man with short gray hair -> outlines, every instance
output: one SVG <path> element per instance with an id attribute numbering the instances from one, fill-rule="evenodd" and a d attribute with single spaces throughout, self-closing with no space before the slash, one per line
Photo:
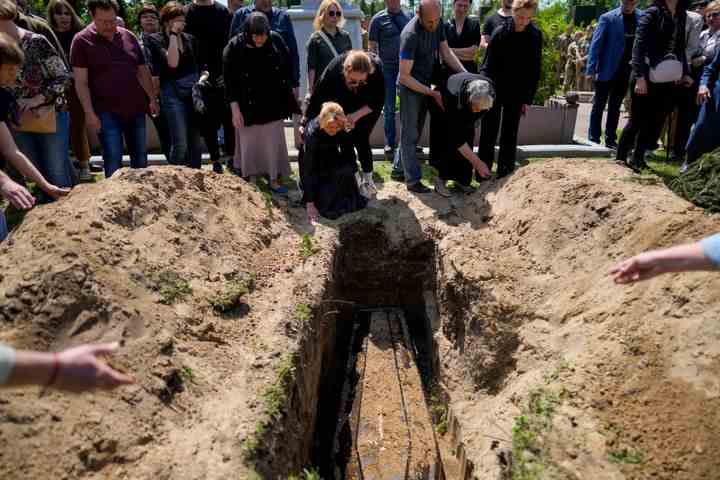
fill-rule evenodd
<path id="1" fill-rule="evenodd" d="M 419 120 L 426 114 L 429 102 L 433 101 L 440 109 L 444 109 L 441 91 L 431 89 L 434 71 L 441 58 L 446 66 L 456 72 L 467 72 L 448 45 L 444 30 L 441 26 L 441 7 L 438 0 L 421 0 L 417 8 L 416 15 L 405 27 L 401 35 L 400 56 L 399 88 L 401 107 L 401 145 L 392 168 L 396 178 L 402 165 L 404 172 L 404 180 L 409 191 L 416 193 L 428 193 L 432 191 L 421 182 L 421 169 L 417 159 L 416 149 L 419 136 Z"/>
<path id="2" fill-rule="evenodd" d="M 450 197 L 451 193 L 446 186 L 446 181 L 453 180 L 455 188 L 461 192 L 468 194 L 474 191 L 470 185 L 475 169 L 480 177 L 487 178 L 491 175 L 488 168 L 472 150 L 475 134 L 475 126 L 484 113 L 492 108 L 495 98 L 495 91 L 491 80 L 482 74 L 460 73 L 450 76 L 445 85 L 435 88 L 442 93 L 443 109 L 431 104 L 430 155 L 430 165 L 438 169 L 438 177 L 435 182 L 435 191 L 442 196 Z"/>

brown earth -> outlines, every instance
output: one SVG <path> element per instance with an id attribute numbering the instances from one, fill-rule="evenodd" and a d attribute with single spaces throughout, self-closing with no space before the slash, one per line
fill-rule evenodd
<path id="1" fill-rule="evenodd" d="M 285 478 L 310 463 L 320 377 L 334 346 L 338 291 L 366 283 L 392 297 L 393 285 L 413 274 L 396 263 L 377 285 L 367 272 L 405 251 L 402 264 L 423 266 L 426 242 L 435 242 L 436 273 L 424 283 L 436 291 L 440 319 L 434 323 L 440 382 L 451 405 L 450 434 L 477 479 L 504 478 L 499 452 L 507 461 L 514 423 L 538 389 L 553 393 L 555 406 L 529 458 L 543 469 L 533 478 L 622 479 L 718 479 L 720 434 L 720 277 L 708 273 L 669 275 L 632 287 L 615 287 L 605 273 L 615 261 L 642 250 L 679 243 L 720 230 L 720 221 L 679 199 L 663 187 L 636 184 L 625 170 L 609 162 L 553 160 L 529 164 L 507 180 L 487 183 L 470 197 L 414 197 L 394 181 L 382 184 L 379 198 L 364 211 L 308 229 L 302 211 L 278 200 L 271 206 L 257 189 L 234 177 L 170 168 L 124 171 L 109 181 L 78 188 L 62 202 L 34 210 L 0 250 L 0 340 L 22 348 L 57 349 L 87 341 L 123 340 L 123 348 L 110 363 L 137 376 L 137 385 L 111 393 L 71 396 L 54 392 L 40 396 L 34 389 L 0 392 L 0 478 L 19 478 Z M 216 312 L 208 301 L 213 295 L 254 276 L 256 288 L 226 313 Z M 161 286 L 179 286 L 186 279 L 193 292 L 169 305 L 162 303 Z M 313 231 L 317 253 L 301 249 L 302 233 Z"/>

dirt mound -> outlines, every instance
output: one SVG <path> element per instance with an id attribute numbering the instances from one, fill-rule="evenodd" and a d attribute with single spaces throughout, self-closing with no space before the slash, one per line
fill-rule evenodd
<path id="1" fill-rule="evenodd" d="M 628 288 L 613 285 L 606 272 L 618 260 L 644 250 L 686 242 L 720 230 L 720 222 L 661 187 L 636 185 L 623 169 L 601 162 L 550 161 L 531 165 L 522 169 L 500 188 L 490 184 L 485 190 L 487 224 L 479 229 L 456 229 L 439 243 L 441 261 L 438 290 L 442 319 L 442 334 L 438 335 L 443 378 L 451 393 L 461 438 L 478 478 L 495 478 L 502 470 L 496 455 L 505 448 L 513 448 L 515 478 L 653 478 L 684 479 L 717 478 L 720 460 L 710 452 L 720 443 L 720 349 L 716 340 L 720 337 L 720 276 L 709 274 L 670 275 Z"/>
<path id="2" fill-rule="evenodd" d="M 301 238 L 258 190 L 238 178 L 176 168 L 124 171 L 103 183 L 76 188 L 66 200 L 32 211 L 0 250 L 0 340 L 21 348 L 56 350 L 83 342 L 119 340 L 124 344 L 112 365 L 136 375 L 137 385 L 113 393 L 76 396 L 52 393 L 39 399 L 36 391 L 0 392 L 0 478 L 226 478 L 244 476 L 243 444 L 267 409 L 259 394 L 276 380 L 275 370 L 301 336 L 288 334 L 297 304 L 310 296 L 317 278 L 302 273 Z"/>
<path id="3" fill-rule="evenodd" d="M 411 196 L 400 183 L 379 183 L 379 197 L 364 210 L 309 230 L 302 210 L 266 196 L 238 178 L 176 168 L 123 171 L 108 182 L 78 188 L 64 201 L 34 210 L 0 249 L 0 340 L 23 348 L 54 349 L 89 341 L 122 340 L 124 345 L 112 365 L 137 375 L 137 385 L 115 392 L 74 397 L 52 392 L 39 398 L 35 390 L 0 392 L 0 478 L 101 478 L 164 479 L 285 478 L 313 464 L 329 479 L 350 444 L 337 444 L 337 405 L 347 405 L 346 372 L 350 372 L 357 313 L 381 307 L 403 309 L 425 391 L 411 398 L 428 402 L 443 456 L 452 449 L 461 461 L 443 465 L 448 478 L 515 479 L 708 479 L 717 477 L 720 461 L 713 449 L 720 444 L 720 276 L 709 274 L 668 275 L 633 287 L 614 286 L 606 273 L 617 260 L 641 251 L 695 239 L 720 230 L 720 222 L 660 186 L 639 184 L 626 170 L 606 161 L 552 160 L 529 164 L 505 180 L 485 183 L 474 196 Z"/>

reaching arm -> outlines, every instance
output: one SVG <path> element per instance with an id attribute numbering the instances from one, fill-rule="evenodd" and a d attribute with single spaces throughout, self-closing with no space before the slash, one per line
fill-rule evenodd
<path id="1" fill-rule="evenodd" d="M 66 189 L 61 189 L 49 183 L 26 156 L 18 149 L 5 123 L 0 123 L 0 156 L 10 163 L 20 174 L 36 183 L 39 188 L 54 198 L 57 198 L 66 194 L 70 191 Z"/>
<path id="2" fill-rule="evenodd" d="M 691 271 L 720 270 L 720 234 L 716 234 L 701 241 L 686 245 L 677 246 L 665 249 L 646 252 L 639 254 L 616 265 L 610 272 L 615 282 L 621 284 L 632 283 L 648 279 L 664 273 Z"/>
<path id="3" fill-rule="evenodd" d="M 458 59 L 452 50 L 448 45 L 447 41 L 441 41 L 439 47 L 440 45 L 440 52 L 445 63 L 454 71 L 458 73 L 467 72 L 465 68 Z"/>
<path id="4" fill-rule="evenodd" d="M 477 44 L 472 46 L 463 48 L 451 48 L 452 51 L 459 60 L 464 61 L 473 61 L 478 50 Z"/>
<path id="5" fill-rule="evenodd" d="M 412 68 L 415 60 L 407 60 L 401 59 L 399 65 L 399 83 L 414 91 L 424 95 L 432 95 L 432 89 L 416 80 L 411 74 Z"/>

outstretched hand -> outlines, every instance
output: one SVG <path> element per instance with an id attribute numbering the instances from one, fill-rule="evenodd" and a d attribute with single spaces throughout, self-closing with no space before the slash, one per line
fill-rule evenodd
<path id="1" fill-rule="evenodd" d="M 665 272 L 661 267 L 661 262 L 652 254 L 645 252 L 625 260 L 613 267 L 609 272 L 612 276 L 615 283 L 622 284 L 632 283 L 648 279 L 656 276 Z"/>
<path id="2" fill-rule="evenodd" d="M 50 386 L 61 390 L 77 393 L 97 388 L 106 389 L 112 389 L 120 386 L 135 383 L 133 378 L 117 371 L 97 357 L 112 354 L 119 346 L 116 342 L 105 344 L 83 345 L 63 351 L 58 354 L 59 368 L 56 381 Z"/>

